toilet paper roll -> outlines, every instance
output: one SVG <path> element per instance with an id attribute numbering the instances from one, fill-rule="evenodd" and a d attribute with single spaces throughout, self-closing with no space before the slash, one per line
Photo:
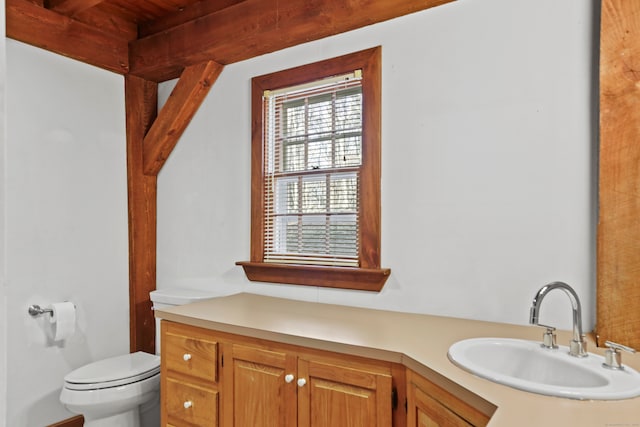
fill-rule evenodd
<path id="1" fill-rule="evenodd" d="M 76 312 L 75 305 L 71 302 L 52 303 L 51 307 L 53 311 L 51 315 L 50 320 L 53 326 L 53 337 L 54 341 L 58 341 L 63 340 L 71 336 L 75 332 L 76 316 Z"/>

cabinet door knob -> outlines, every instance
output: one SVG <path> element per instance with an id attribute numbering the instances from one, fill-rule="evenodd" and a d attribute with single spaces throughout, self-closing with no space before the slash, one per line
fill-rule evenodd
<path id="1" fill-rule="evenodd" d="M 298 378 L 297 385 L 300 387 L 302 387 L 306 385 L 306 380 L 304 378 L 300 378 L 299 380 Z"/>
<path id="2" fill-rule="evenodd" d="M 192 401 L 185 401 L 183 404 L 184 408 L 187 409 L 191 408 L 193 405 Z"/>
<path id="3" fill-rule="evenodd" d="M 294 379 L 294 375 L 292 374 L 289 374 L 285 375 L 285 382 L 287 383 L 291 383 Z"/>
<path id="4" fill-rule="evenodd" d="M 183 360 L 185 361 L 189 361 L 192 357 L 192 355 L 188 353 L 185 353 L 183 356 Z"/>

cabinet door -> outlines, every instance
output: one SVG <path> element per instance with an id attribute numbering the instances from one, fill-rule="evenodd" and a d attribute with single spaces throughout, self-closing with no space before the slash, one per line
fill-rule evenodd
<path id="1" fill-rule="evenodd" d="M 407 375 L 407 426 L 412 427 L 482 427 L 488 425 L 490 414 L 496 408 L 487 404 L 485 409 L 490 412 L 484 412 L 457 397 L 418 374 L 408 370 Z"/>
<path id="2" fill-rule="evenodd" d="M 392 386 L 391 375 L 373 371 L 369 371 L 333 363 L 328 363 L 300 358 L 298 362 L 298 373 L 299 381 L 305 381 L 302 385 L 298 384 L 298 426 L 303 427 L 325 427 L 346 426 L 389 427 L 392 423 Z"/>
<path id="3" fill-rule="evenodd" d="M 414 386 L 415 408 L 415 427 L 473 427 L 471 425 L 431 397 L 418 388 Z"/>
<path id="4" fill-rule="evenodd" d="M 226 357 L 224 369 L 225 375 L 224 394 L 231 397 L 225 405 L 225 427 L 296 427 L 296 383 L 295 379 L 296 365 L 296 357 L 280 351 L 274 351 L 269 349 L 237 344 L 233 344 L 230 358 Z"/>

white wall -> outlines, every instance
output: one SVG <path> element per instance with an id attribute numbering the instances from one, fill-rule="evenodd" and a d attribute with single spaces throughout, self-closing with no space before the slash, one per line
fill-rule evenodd
<path id="1" fill-rule="evenodd" d="M 7 316 L 8 324 L 6 354 L 7 368 L 6 424 L 12 427 L 41 427 L 71 416 L 58 401 L 64 375 L 73 369 L 100 358 L 128 352 L 128 260 L 125 121 L 123 77 L 11 40 L 7 40 L 7 75 L 6 98 L 7 135 L 4 177 L 6 222 L 4 228 L 6 255 Z M 62 343 L 54 343 L 48 336 L 50 329 L 45 317 L 33 318 L 26 313 L 30 304 L 44 305 L 65 300 L 73 301 L 77 307 L 77 330 L 74 336 Z"/>
<path id="2" fill-rule="evenodd" d="M 594 92 L 594 2 L 565 0 L 462 0 L 391 21 L 227 66 L 159 175 L 158 200 L 158 288 L 177 286 L 205 289 L 222 294 L 244 291 L 316 301 L 516 323 L 527 323 L 529 306 L 535 292 L 548 281 L 563 280 L 574 286 L 583 301 L 585 330 L 593 327 L 595 319 L 594 231 L 596 191 L 595 179 L 596 135 L 593 131 Z M 381 293 L 249 283 L 234 262 L 249 258 L 250 200 L 250 77 L 377 46 L 383 47 L 383 94 L 382 263 L 393 272 Z M 540 321 L 570 329 L 570 305 L 565 295 L 549 296 Z M 175 81 L 160 85 L 166 98 Z"/>

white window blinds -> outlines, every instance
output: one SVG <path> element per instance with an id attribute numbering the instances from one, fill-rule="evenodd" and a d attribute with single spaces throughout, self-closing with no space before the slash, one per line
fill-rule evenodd
<path id="1" fill-rule="evenodd" d="M 359 267 L 359 235 L 358 231 L 359 205 L 359 174 L 362 161 L 362 99 L 361 74 L 359 70 L 351 74 L 334 77 L 313 83 L 264 93 L 263 99 L 264 147 L 264 262 Z"/>

